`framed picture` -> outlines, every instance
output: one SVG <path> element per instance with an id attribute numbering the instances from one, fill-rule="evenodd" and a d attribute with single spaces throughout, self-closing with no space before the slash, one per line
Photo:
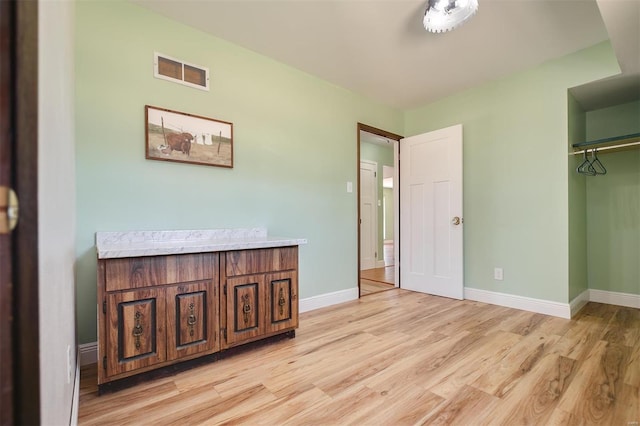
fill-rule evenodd
<path id="1" fill-rule="evenodd" d="M 145 109 L 146 131 L 146 158 L 151 160 L 170 161 L 233 168 L 233 123 L 152 106 L 146 104 Z"/>

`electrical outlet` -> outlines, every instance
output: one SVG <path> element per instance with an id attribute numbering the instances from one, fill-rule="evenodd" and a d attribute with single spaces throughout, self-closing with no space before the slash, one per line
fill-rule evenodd
<path id="1" fill-rule="evenodd" d="M 503 269 L 501 268 L 496 268 L 498 267 L 494 268 L 494 279 L 502 281 L 503 279 Z"/>

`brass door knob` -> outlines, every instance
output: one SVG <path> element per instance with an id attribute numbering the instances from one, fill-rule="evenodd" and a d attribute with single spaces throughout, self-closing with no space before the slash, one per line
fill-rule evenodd
<path id="1" fill-rule="evenodd" d="M 460 225 L 461 221 L 461 218 L 457 216 L 455 216 L 452 220 L 452 224 L 458 226 L 456 225 Z"/>
<path id="2" fill-rule="evenodd" d="M 13 230 L 17 225 L 19 209 L 19 204 L 18 199 L 14 191 L 8 187 L 0 186 L 0 234 L 7 234 Z"/>

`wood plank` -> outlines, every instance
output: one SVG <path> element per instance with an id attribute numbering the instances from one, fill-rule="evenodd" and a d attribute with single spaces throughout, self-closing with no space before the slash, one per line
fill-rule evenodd
<path id="1" fill-rule="evenodd" d="M 529 374 L 545 353 L 548 353 L 558 340 L 558 336 L 547 337 L 540 335 L 534 335 L 530 338 L 522 339 L 519 343 L 514 345 L 508 353 L 496 364 L 494 364 L 494 368 L 484 374 L 472 383 L 473 386 L 495 396 L 502 398 L 512 390 L 515 386 L 525 375 Z"/>
<path id="2" fill-rule="evenodd" d="M 438 407 L 433 414 L 428 417 L 424 422 L 430 424 L 455 424 L 466 425 L 477 424 L 483 419 L 491 418 L 499 403 L 499 399 L 470 386 L 466 386 L 451 399 L 446 401 L 443 405 Z"/>
<path id="3" fill-rule="evenodd" d="M 571 386 L 574 391 L 566 394 L 560 402 L 559 408 L 573 414 L 581 423 L 598 424 L 625 424 L 629 422 L 638 421 L 637 404 L 630 400 L 629 396 L 637 401 L 638 389 L 624 384 L 622 378 L 628 368 L 637 368 L 637 365 L 633 366 L 628 363 L 630 349 L 626 346 L 613 344 L 603 341 L 598 341 L 581 364 L 575 379 Z"/>
<path id="4" fill-rule="evenodd" d="M 494 421 L 504 424 L 548 424 L 558 404 L 559 399 L 567 390 L 572 376 L 575 372 L 574 368 L 576 361 L 567 357 L 551 355 L 541 362 L 539 369 L 534 369 L 533 374 L 523 381 L 514 391 L 517 395 L 506 398 L 504 407 Z M 528 389 L 523 393 L 518 391 Z"/>

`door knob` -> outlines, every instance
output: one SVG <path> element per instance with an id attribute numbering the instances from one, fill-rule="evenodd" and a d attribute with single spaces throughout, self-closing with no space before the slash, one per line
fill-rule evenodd
<path id="1" fill-rule="evenodd" d="M 456 225 L 460 225 L 461 221 L 462 221 L 460 217 L 456 216 L 452 219 L 452 224 L 458 226 Z"/>
<path id="2" fill-rule="evenodd" d="M 6 234 L 12 231 L 16 226 L 18 219 L 18 214 L 19 204 L 18 199 L 14 191 L 8 187 L 0 186 L 0 234 Z"/>

